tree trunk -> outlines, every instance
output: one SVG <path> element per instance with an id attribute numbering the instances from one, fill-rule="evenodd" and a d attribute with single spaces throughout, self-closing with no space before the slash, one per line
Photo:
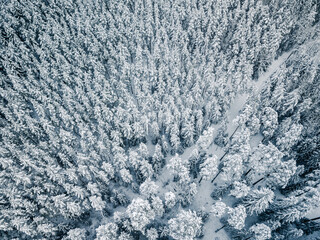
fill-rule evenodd
<path id="1" fill-rule="evenodd" d="M 312 221 L 319 220 L 320 218 L 320 217 L 318 217 L 310 219 L 310 221 Z"/>
<path id="2" fill-rule="evenodd" d="M 254 183 L 253 184 L 252 186 L 254 186 L 266 178 L 264 177 L 260 179 Z"/>
<path id="3" fill-rule="evenodd" d="M 252 168 L 248 170 L 244 175 L 245 176 L 247 176 L 252 170 Z"/>
<path id="4" fill-rule="evenodd" d="M 221 172 L 221 169 L 212 180 L 211 182 L 212 184 L 217 177 L 218 177 Z"/>
<path id="5" fill-rule="evenodd" d="M 223 229 L 223 228 L 227 226 L 226 224 L 224 225 L 220 228 L 214 231 L 216 232 L 216 233 Z"/>
<path id="6" fill-rule="evenodd" d="M 240 126 L 241 125 L 238 125 L 230 137 L 229 140 L 231 140 L 234 135 Z"/>
<path id="7" fill-rule="evenodd" d="M 199 181 L 200 184 L 203 178 L 202 176 Z"/>
<path id="8" fill-rule="evenodd" d="M 229 150 L 229 148 L 219 160 L 219 162 L 228 154 Z"/>

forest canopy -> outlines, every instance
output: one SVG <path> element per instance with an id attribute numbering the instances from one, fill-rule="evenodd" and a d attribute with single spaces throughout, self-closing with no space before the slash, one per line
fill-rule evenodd
<path id="1" fill-rule="evenodd" d="M 319 23 L 320 3 L 315 0 L 157 0 L 69 0 L 48 0 L 36 1 L 7 0 L 0 3 L 0 239 L 107 239 L 176 240 L 209 239 L 297 239 L 302 236 L 319 237 L 320 227 L 320 134 L 320 27 Z"/>

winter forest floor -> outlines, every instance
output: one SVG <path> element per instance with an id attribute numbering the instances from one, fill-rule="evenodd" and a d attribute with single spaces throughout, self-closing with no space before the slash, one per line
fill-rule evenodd
<path id="1" fill-rule="evenodd" d="M 211 197 L 210 194 L 214 191 L 215 187 L 210 181 L 202 182 L 199 187 L 197 197 L 194 201 L 192 207 L 193 205 L 195 208 L 204 207 L 208 212 L 214 201 Z M 249 96 L 247 94 L 237 95 L 228 112 L 228 121 L 229 119 L 228 132 L 230 136 L 236 128 L 233 121 L 236 117 L 244 105 L 246 101 Z M 217 237 L 222 240 L 228 239 L 228 235 L 226 233 L 223 229 L 217 233 L 214 233 L 216 229 L 222 226 L 218 218 L 210 217 L 209 221 L 205 224 L 204 229 L 205 229 L 204 240 L 212 240 L 212 237 Z M 276 60 L 275 60 L 265 73 L 259 77 L 258 81 L 254 83 L 256 93 L 258 93 L 264 83 L 286 60 L 290 54 L 289 52 L 283 54 Z M 209 148 L 209 153 L 215 154 L 219 159 L 224 154 L 223 150 L 214 144 Z M 261 134 L 257 134 L 251 138 L 250 145 L 252 149 L 258 146 L 263 138 Z M 219 185 L 219 176 L 216 181 L 216 184 Z M 217 130 L 219 128 L 219 124 L 215 126 Z"/>

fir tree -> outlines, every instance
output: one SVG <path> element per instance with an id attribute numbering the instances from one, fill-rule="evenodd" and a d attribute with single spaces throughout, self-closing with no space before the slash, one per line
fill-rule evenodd
<path id="1" fill-rule="evenodd" d="M 266 210 L 273 201 L 274 197 L 274 192 L 271 190 L 266 188 L 262 188 L 260 189 L 255 189 L 250 192 L 249 193 L 242 201 L 242 204 L 246 207 L 248 214 L 252 215 L 254 213 L 259 214 Z"/>
<path id="2" fill-rule="evenodd" d="M 133 228 L 138 231 L 144 232 L 146 225 L 150 223 L 155 217 L 155 213 L 153 209 L 151 207 L 148 201 L 140 198 L 135 198 L 137 199 L 133 199 L 132 203 L 129 205 L 126 211 L 129 218 L 131 222 Z"/>
<path id="3" fill-rule="evenodd" d="M 175 239 L 180 240 L 184 239 L 186 240 L 190 239 L 190 240 L 195 238 L 200 232 L 201 226 L 202 226 L 202 222 L 201 218 L 197 216 L 195 212 L 191 211 L 187 211 L 181 210 L 178 214 L 176 218 L 173 218 L 168 221 L 169 225 L 170 235 L 171 236 Z M 185 230 L 188 229 L 187 231 Z"/>

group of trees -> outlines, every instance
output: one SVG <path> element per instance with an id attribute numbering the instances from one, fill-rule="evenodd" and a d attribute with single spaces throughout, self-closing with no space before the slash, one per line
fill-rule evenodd
<path id="1" fill-rule="evenodd" d="M 230 139 L 226 132 L 226 112 L 237 94 L 251 91 L 252 82 L 270 65 L 274 58 L 294 45 L 303 43 L 318 31 L 306 31 L 305 27 L 316 26 L 319 16 L 316 1 L 245 0 L 241 1 L 170 0 L 68 1 L 53 0 L 37 1 L 7 0 L 0 10 L 0 239 L 136 239 L 142 236 L 152 240 L 160 238 L 191 239 L 201 236 L 204 218 L 198 211 L 180 209 L 189 205 L 197 193 L 197 185 L 221 175 L 235 197 L 240 201 L 239 205 L 229 209 L 227 223 L 238 230 L 244 228 L 245 214 L 258 214 L 270 207 L 277 221 L 287 223 L 288 216 L 280 216 L 277 211 L 285 209 L 290 215 L 295 206 L 271 205 L 272 194 L 265 196 L 255 188 L 263 180 L 269 188 L 281 188 L 288 198 L 293 194 L 299 195 L 301 212 L 307 212 L 303 201 L 314 204 L 318 184 L 319 128 L 319 99 L 317 50 L 320 42 L 306 44 L 288 60 L 282 70 L 272 77 L 255 104 L 249 103 L 237 120 L 238 127 Z M 175 175 L 175 190 L 161 192 L 155 181 L 168 169 Z M 268 223 L 258 223 L 250 228 L 250 234 L 258 239 L 271 235 L 265 226 L 281 235 L 285 224 L 279 230 Z M 261 130 L 265 142 L 256 149 L 250 149 L 250 136 Z M 227 150 L 222 160 L 206 151 L 214 143 Z M 186 147 L 196 147 L 189 159 L 182 159 L 180 155 Z M 305 168 L 298 173 L 294 160 Z M 217 130 L 210 125 L 221 122 L 223 126 Z M 307 222 L 299 222 L 306 229 Z M 259 198 L 268 199 L 261 204 Z M 237 222 L 240 213 L 242 221 Z M 304 220 L 297 217 L 293 221 Z M 215 130 L 219 132 L 214 139 Z"/>
<path id="2" fill-rule="evenodd" d="M 251 150 L 244 163 L 245 170 L 231 186 L 227 184 L 212 196 L 222 198 L 228 193 L 235 198 L 235 206 L 244 206 L 246 211 L 242 215 L 250 218 L 251 215 L 256 216 L 255 225 L 248 226 L 244 229 L 240 229 L 234 226 L 224 210 L 230 208 L 224 202 L 218 201 L 213 207 L 214 214 L 222 219 L 229 228 L 233 238 L 238 239 L 296 239 L 305 234 L 310 234 L 320 230 L 319 217 L 307 218 L 307 214 L 313 209 L 319 208 L 319 165 L 317 144 L 319 129 L 319 97 L 317 85 L 319 84 L 319 50 L 318 30 L 316 26 L 316 35 L 308 43 L 300 47 L 292 53 L 279 70 L 274 73 L 264 87 L 257 102 L 256 97 L 249 100 L 249 105 L 254 107 L 253 114 L 261 121 L 260 130 L 263 137 L 262 141 L 256 148 Z M 222 161 L 227 161 L 235 156 L 231 153 L 232 145 L 232 139 L 226 149 L 226 154 Z M 277 195 L 278 189 L 282 194 Z M 244 121 L 243 125 L 248 126 Z"/>

